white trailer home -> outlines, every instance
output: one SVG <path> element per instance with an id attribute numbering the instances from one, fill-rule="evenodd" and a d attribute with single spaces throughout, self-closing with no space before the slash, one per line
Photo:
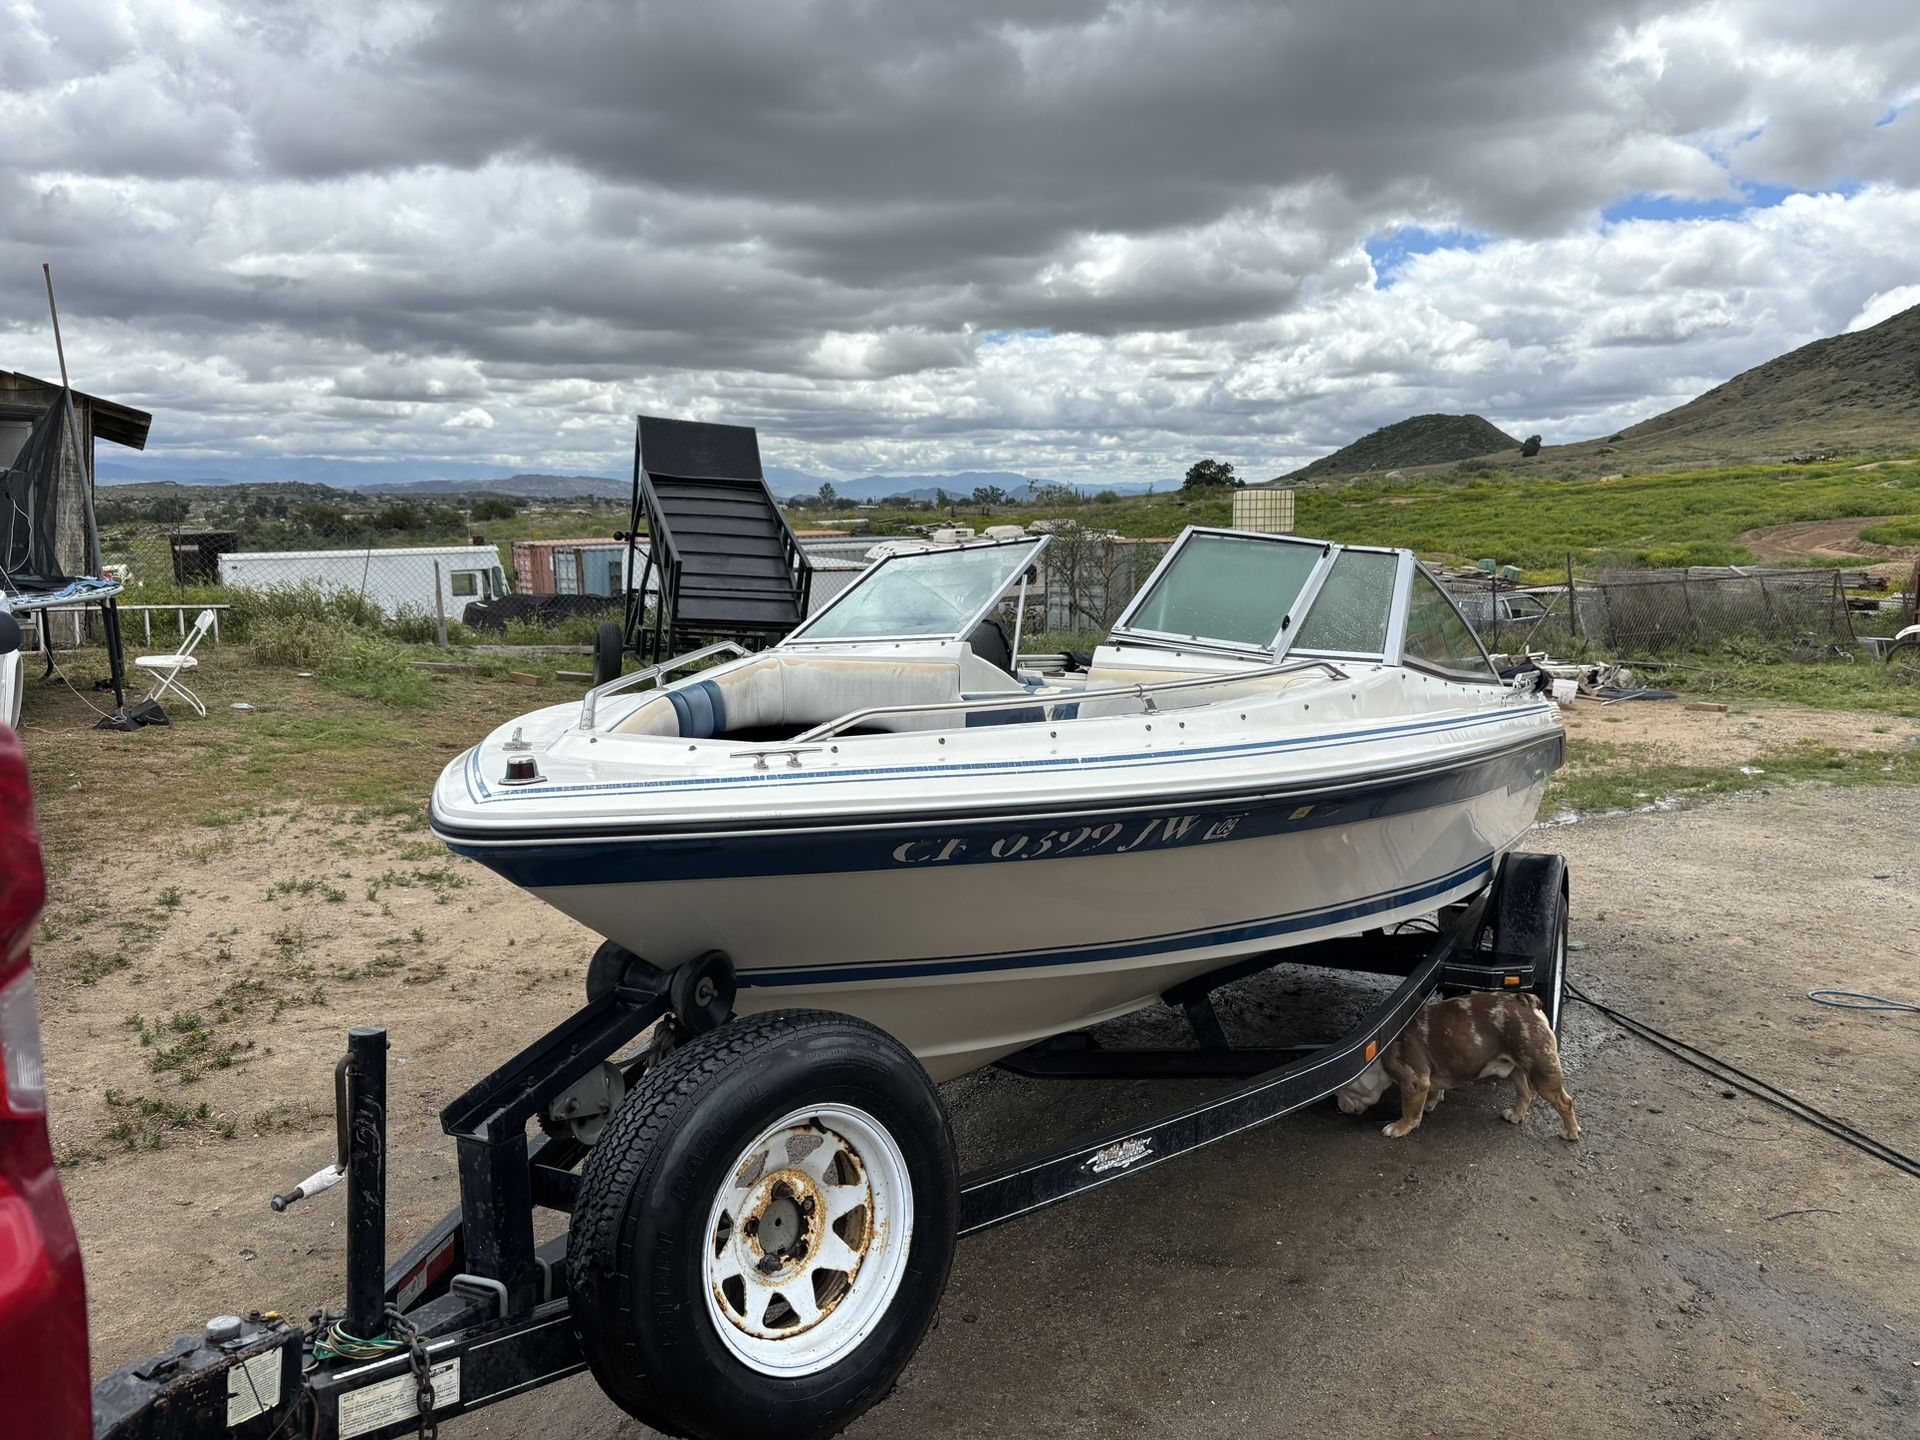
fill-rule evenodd
<path id="1" fill-rule="evenodd" d="M 363 595 L 390 616 L 405 610 L 431 616 L 435 609 L 435 563 L 439 568 L 440 595 L 449 619 L 457 621 L 472 601 L 496 599 L 512 592 L 495 545 L 447 545 L 418 547 L 286 552 L 236 552 L 219 555 L 219 582 L 230 587 L 263 590 L 311 586 Z"/>

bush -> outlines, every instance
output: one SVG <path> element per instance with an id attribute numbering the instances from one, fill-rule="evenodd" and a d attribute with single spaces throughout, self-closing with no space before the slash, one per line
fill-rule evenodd
<path id="1" fill-rule="evenodd" d="M 396 643 L 373 631 L 308 615 L 301 615 L 260 621 L 251 636 L 255 663 L 312 671 L 317 679 L 335 692 L 402 706 L 417 706 L 427 703 L 430 693 L 425 677 L 411 667 Z"/>

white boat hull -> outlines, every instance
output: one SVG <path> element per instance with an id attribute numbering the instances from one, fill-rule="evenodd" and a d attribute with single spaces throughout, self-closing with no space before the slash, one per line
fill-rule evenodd
<path id="1" fill-rule="evenodd" d="M 493 865 L 558 909 L 657 965 L 670 968 L 710 949 L 728 953 L 740 982 L 738 1012 L 813 1007 L 860 1015 L 900 1038 L 939 1079 L 963 1073 L 1039 1039 L 1151 1005 L 1172 985 L 1247 956 L 1378 927 L 1430 912 L 1483 886 L 1496 861 L 1531 825 L 1559 751 L 1558 727 L 1502 749 L 1399 776 L 1356 777 L 1316 790 L 1295 786 L 1262 796 L 1022 817 L 801 830 L 672 842 L 612 838 L 515 852 L 454 846 Z"/>

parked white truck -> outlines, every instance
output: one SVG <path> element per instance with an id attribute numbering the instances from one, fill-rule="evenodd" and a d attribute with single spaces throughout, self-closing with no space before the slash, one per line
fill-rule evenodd
<path id="1" fill-rule="evenodd" d="M 390 616 L 405 610 L 429 616 L 435 612 L 435 563 L 439 568 L 440 595 L 448 618 L 457 622 L 470 602 L 499 598 L 512 592 L 495 545 L 448 545 L 399 548 L 284 552 L 236 552 L 219 555 L 219 583 L 230 587 L 263 590 L 310 586 L 362 595 Z"/>

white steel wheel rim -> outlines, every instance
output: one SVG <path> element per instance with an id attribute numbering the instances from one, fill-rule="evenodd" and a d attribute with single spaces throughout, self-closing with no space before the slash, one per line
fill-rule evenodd
<path id="1" fill-rule="evenodd" d="M 875 1331 L 900 1288 L 913 1235 L 913 1200 L 904 1154 L 884 1126 L 864 1111 L 843 1104 L 798 1108 L 768 1126 L 735 1156 L 711 1207 L 701 1241 L 707 1312 L 719 1338 L 738 1360 L 760 1373 L 788 1378 L 816 1374 L 846 1358 Z"/>

